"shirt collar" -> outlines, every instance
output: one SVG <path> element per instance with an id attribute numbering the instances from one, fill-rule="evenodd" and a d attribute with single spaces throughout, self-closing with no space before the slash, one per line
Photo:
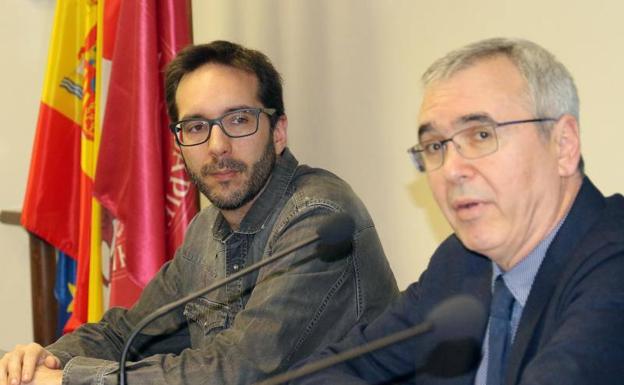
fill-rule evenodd
<path id="1" fill-rule="evenodd" d="M 235 233 L 250 234 L 255 234 L 263 228 L 265 223 L 270 217 L 271 212 L 275 209 L 289 186 L 297 168 L 298 162 L 288 148 L 285 148 L 281 155 L 277 156 L 276 161 L 266 187 L 260 194 L 241 222 L 239 230 Z M 216 240 L 224 240 L 233 232 L 225 219 L 219 212 L 213 228 L 213 234 Z"/>
<path id="2" fill-rule="evenodd" d="M 565 216 L 550 233 L 523 259 L 515 266 L 511 270 L 504 272 L 500 269 L 496 263 L 492 262 L 493 267 L 492 288 L 497 276 L 502 275 L 504 281 L 516 301 L 523 307 L 524 307 L 538 271 L 544 259 L 549 246 L 556 235 L 565 219 Z"/>

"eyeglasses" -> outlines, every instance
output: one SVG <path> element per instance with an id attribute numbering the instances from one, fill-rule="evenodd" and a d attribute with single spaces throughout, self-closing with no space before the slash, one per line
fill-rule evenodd
<path id="1" fill-rule="evenodd" d="M 238 138 L 253 135 L 258 131 L 260 113 L 264 113 L 271 117 L 276 111 L 276 109 L 268 108 L 245 108 L 228 112 L 220 117 L 213 119 L 193 118 L 171 123 L 169 127 L 175 136 L 177 143 L 182 146 L 194 146 L 204 143 L 209 140 L 212 128 L 215 124 L 219 126 L 225 135 L 231 138 Z"/>
<path id="2" fill-rule="evenodd" d="M 496 128 L 505 126 L 529 123 L 535 123 L 558 120 L 551 118 L 537 118 L 533 119 L 499 122 L 489 122 L 481 123 L 462 129 L 449 138 L 441 140 L 426 140 L 412 147 L 407 150 L 415 165 L 420 172 L 432 171 L 440 168 L 443 164 L 447 143 L 453 142 L 458 153 L 463 157 L 467 159 L 476 159 L 496 152 L 498 148 L 498 142 L 496 134 Z"/>

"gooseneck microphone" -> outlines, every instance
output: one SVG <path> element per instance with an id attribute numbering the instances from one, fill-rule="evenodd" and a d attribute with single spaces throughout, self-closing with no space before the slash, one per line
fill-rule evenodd
<path id="1" fill-rule="evenodd" d="M 343 258 L 349 253 L 355 225 L 352 218 L 344 213 L 336 213 L 329 216 L 319 227 L 316 234 L 300 241 L 292 245 L 270 257 L 264 258 L 258 262 L 231 275 L 217 281 L 210 285 L 159 308 L 139 322 L 133 329 L 126 341 L 120 359 L 119 384 L 123 385 L 127 384 L 126 373 L 126 363 L 129 350 L 134 340 L 141 330 L 156 319 L 185 304 L 190 301 L 215 290 L 225 285 L 257 270 L 277 260 L 287 256 L 292 252 L 314 243 L 318 244 L 316 250 L 309 257 L 317 257 L 326 262 L 332 262 Z"/>
<path id="2" fill-rule="evenodd" d="M 435 341 L 441 342 L 461 340 L 472 340 L 477 341 L 481 338 L 486 322 L 486 316 L 482 304 L 473 297 L 466 295 L 458 295 L 445 300 L 430 312 L 425 321 L 412 327 L 378 339 L 332 356 L 312 362 L 296 369 L 275 376 L 263 381 L 256 383 L 256 385 L 275 385 L 285 383 L 380 349 L 429 332 L 434 334 Z M 475 363 L 471 362 L 467 367 L 464 363 L 462 368 L 452 368 L 457 371 L 452 375 L 459 375 L 473 368 Z M 425 368 L 430 370 L 436 374 L 436 368 Z"/>

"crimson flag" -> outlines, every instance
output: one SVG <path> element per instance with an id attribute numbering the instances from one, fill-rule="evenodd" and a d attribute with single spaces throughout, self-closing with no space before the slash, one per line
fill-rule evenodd
<path id="1" fill-rule="evenodd" d="M 105 14 L 112 15 L 107 22 L 116 24 L 104 30 L 104 58 L 112 62 L 94 190 L 95 195 L 112 217 L 112 234 L 111 249 L 112 259 L 110 305 L 129 307 L 136 301 L 141 290 L 166 260 L 170 259 L 181 242 L 188 223 L 197 210 L 197 193 L 185 173 L 183 161 L 168 128 L 163 83 L 164 67 L 180 49 L 190 43 L 189 8 L 187 1 L 173 0 L 113 0 L 106 6 Z"/>

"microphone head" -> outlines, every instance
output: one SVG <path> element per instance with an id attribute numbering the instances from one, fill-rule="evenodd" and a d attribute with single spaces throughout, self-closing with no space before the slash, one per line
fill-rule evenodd
<path id="1" fill-rule="evenodd" d="M 482 303 L 470 295 L 456 295 L 444 301 L 433 309 L 427 317 L 427 321 L 431 322 L 433 326 L 433 331 L 437 336 L 437 338 L 448 340 L 466 338 L 473 338 L 478 340 L 482 337 L 486 324 L 487 318 Z"/>
<path id="2" fill-rule="evenodd" d="M 488 318 L 482 305 L 476 298 L 466 295 L 458 295 L 445 300 L 430 312 L 426 320 L 432 324 L 433 337 L 438 343 L 428 355 L 424 366 L 421 371 L 439 377 L 454 377 L 471 372 L 477 368 L 481 358 L 481 342 Z"/>
<path id="3" fill-rule="evenodd" d="M 355 227 L 353 219 L 346 213 L 339 212 L 329 216 L 317 230 L 317 234 L 319 238 L 318 242 L 317 251 L 319 258 L 325 262 L 332 262 L 346 257 L 351 252 L 353 235 Z"/>

